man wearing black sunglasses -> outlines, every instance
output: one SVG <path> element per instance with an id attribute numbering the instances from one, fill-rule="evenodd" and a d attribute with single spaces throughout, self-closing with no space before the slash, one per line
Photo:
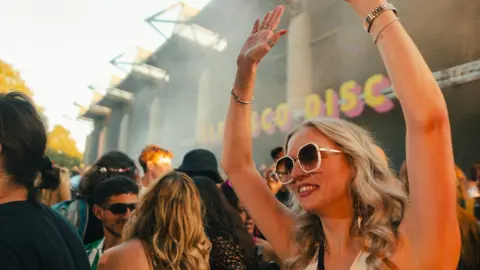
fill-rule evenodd
<path id="1" fill-rule="evenodd" d="M 139 189 L 137 184 L 130 178 L 122 176 L 115 176 L 104 181 L 94 190 L 94 203 L 93 210 L 96 217 L 102 222 L 104 234 L 104 238 L 85 246 L 89 259 L 92 270 L 96 270 L 99 259 L 104 251 L 121 243 L 121 233 L 124 226 L 128 220 L 133 210 L 135 210 Z"/>

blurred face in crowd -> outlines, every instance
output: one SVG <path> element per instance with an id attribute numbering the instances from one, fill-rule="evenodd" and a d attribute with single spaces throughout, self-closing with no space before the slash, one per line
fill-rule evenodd
<path id="1" fill-rule="evenodd" d="M 275 195 L 283 186 L 283 183 L 279 181 L 279 180 L 276 174 L 275 173 L 275 167 L 273 166 L 267 170 L 265 174 L 265 177 L 267 181 L 267 183 L 269 187 Z"/>
<path id="2" fill-rule="evenodd" d="M 94 208 L 94 212 L 97 218 L 102 221 L 103 225 L 106 229 L 109 232 L 115 236 L 119 237 L 121 233 L 124 226 L 130 217 L 131 214 L 135 208 L 138 198 L 137 194 L 130 193 L 128 194 L 122 194 L 111 196 L 103 206 L 95 205 Z"/>
<path id="3" fill-rule="evenodd" d="M 163 177 L 166 173 L 172 170 L 172 164 L 171 166 L 172 161 L 171 157 L 165 155 L 159 154 L 153 160 L 148 162 L 147 164 L 149 173 L 151 174 L 152 178 L 159 178 Z"/>
<path id="4" fill-rule="evenodd" d="M 144 169 L 145 177 L 147 181 L 145 184 L 146 186 L 150 185 L 152 181 L 160 178 L 172 170 L 172 163 L 173 153 L 156 145 L 148 145 L 142 152 L 139 158 L 139 162 L 143 169 Z"/>
<path id="5" fill-rule="evenodd" d="M 247 231 L 251 234 L 253 234 L 255 226 L 253 219 L 250 217 L 244 206 L 240 203 L 239 203 L 238 207 L 240 216 L 247 229 Z"/>

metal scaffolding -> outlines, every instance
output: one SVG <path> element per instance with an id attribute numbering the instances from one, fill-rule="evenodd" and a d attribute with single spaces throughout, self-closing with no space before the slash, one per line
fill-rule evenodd
<path id="1" fill-rule="evenodd" d="M 167 71 L 154 66 L 148 65 L 147 61 L 152 54 L 152 53 L 137 46 L 126 52 L 118 55 L 109 62 L 127 74 L 132 72 L 141 74 L 145 76 L 150 77 L 155 80 L 162 80 L 168 82 L 169 78 Z"/>
<path id="2" fill-rule="evenodd" d="M 189 6 L 183 2 L 179 2 L 145 19 L 145 21 L 161 35 L 167 41 L 173 36 L 180 36 L 196 43 L 203 47 L 213 49 L 214 51 L 221 52 L 225 50 L 227 46 L 227 40 L 220 35 L 220 34 L 210 30 L 197 24 L 193 20 L 200 10 Z"/>

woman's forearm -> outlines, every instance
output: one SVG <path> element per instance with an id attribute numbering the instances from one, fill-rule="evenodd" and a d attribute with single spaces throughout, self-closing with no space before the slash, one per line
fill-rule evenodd
<path id="1" fill-rule="evenodd" d="M 393 86 L 403 109 L 407 126 L 411 128 L 419 126 L 422 127 L 434 125 L 448 121 L 448 115 L 445 101 L 443 95 L 434 78 L 431 71 L 420 52 L 399 21 L 393 22 L 397 17 L 392 11 L 386 11 L 376 18 L 370 32 L 373 38 L 381 31 L 381 33 L 378 37 L 377 45 Z M 359 15 L 362 19 L 377 6 L 384 1 L 378 0 L 367 1 L 363 0 L 351 0 L 350 2 Z"/>
<path id="2" fill-rule="evenodd" d="M 278 6 L 272 11 L 268 12 L 262 20 L 257 19 L 254 23 L 251 33 L 246 40 L 242 47 L 237 59 L 237 71 L 225 123 L 224 137 L 222 159 L 221 165 L 228 175 L 234 169 L 253 169 L 251 126 L 251 103 L 253 100 L 254 88 L 257 66 L 264 57 L 287 31 L 277 29 L 284 11 L 284 6 Z"/>
<path id="3" fill-rule="evenodd" d="M 238 66 L 229 106 L 225 123 L 223 150 L 222 166 L 226 172 L 235 168 L 241 168 L 253 164 L 252 149 L 251 124 L 251 104 L 243 104 L 235 100 L 234 95 L 243 101 L 248 102 L 253 99 L 254 87 L 256 75 L 256 64 Z"/>

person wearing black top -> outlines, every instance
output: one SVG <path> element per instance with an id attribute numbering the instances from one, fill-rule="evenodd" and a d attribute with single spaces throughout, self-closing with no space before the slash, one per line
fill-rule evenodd
<path id="1" fill-rule="evenodd" d="M 44 156 L 47 138 L 46 131 L 34 107 L 27 97 L 19 93 L 0 94 L 0 270 L 85 270 L 90 269 L 87 257 L 80 238 L 68 222 L 48 207 L 40 203 L 38 197 L 38 189 L 55 189 L 59 184 L 59 178 L 54 173 L 51 161 Z M 41 172 L 41 181 L 35 181 L 39 172 Z"/>

